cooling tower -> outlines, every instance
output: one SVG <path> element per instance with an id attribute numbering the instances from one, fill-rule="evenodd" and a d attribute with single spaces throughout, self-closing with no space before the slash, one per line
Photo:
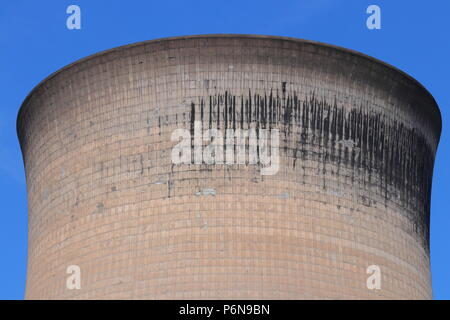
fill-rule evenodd
<path id="1" fill-rule="evenodd" d="M 432 297 L 429 252 L 430 199 L 434 161 L 441 130 L 441 116 L 435 100 L 416 80 L 391 66 L 357 52 L 320 43 L 289 38 L 246 35 L 204 35 L 161 39 L 124 46 L 89 56 L 59 70 L 40 83 L 27 97 L 18 114 L 17 128 L 26 171 L 29 217 L 29 238 L 26 295 L 27 299 L 427 299 Z M 70 278 L 78 271 L 80 287 L 70 285 Z"/>

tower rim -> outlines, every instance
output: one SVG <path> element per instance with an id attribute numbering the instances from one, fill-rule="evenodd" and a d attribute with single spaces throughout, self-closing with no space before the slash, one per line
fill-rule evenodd
<path id="1" fill-rule="evenodd" d="M 20 142 L 19 125 L 21 121 L 21 116 L 25 109 L 25 106 L 35 92 L 47 82 L 59 74 L 87 61 L 103 56 L 107 54 L 120 51 L 145 45 L 155 43 L 178 40 L 182 40 L 216 38 L 254 39 L 262 39 L 284 41 L 296 43 L 301 43 L 329 49 L 345 54 L 347 54 L 365 59 L 371 62 L 382 66 L 387 69 L 399 74 L 417 86 L 430 98 L 433 103 L 435 111 L 437 114 L 438 122 L 436 127 L 437 131 L 437 144 L 439 142 L 442 130 L 442 115 L 439 107 L 434 97 L 426 87 L 411 75 L 404 71 L 382 60 L 356 50 L 350 49 L 340 46 L 313 40 L 284 36 L 253 34 L 230 34 L 214 33 L 212 34 L 202 34 L 165 37 L 131 43 L 111 48 L 97 52 L 76 60 L 62 67 L 48 75 L 35 86 L 31 90 L 27 95 L 19 107 L 16 118 L 16 132 Z"/>

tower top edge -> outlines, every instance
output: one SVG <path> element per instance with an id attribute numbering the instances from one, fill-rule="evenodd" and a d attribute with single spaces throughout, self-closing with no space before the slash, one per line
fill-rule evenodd
<path id="1" fill-rule="evenodd" d="M 190 35 L 166 37 L 136 42 L 119 46 L 104 50 L 98 52 L 79 59 L 57 70 L 46 77 L 42 80 L 30 91 L 21 104 L 17 114 L 16 126 L 18 127 L 24 107 L 35 92 L 47 82 L 59 74 L 75 66 L 110 53 L 118 52 L 146 45 L 172 41 L 180 41 L 196 39 L 243 39 L 266 40 L 288 42 L 302 44 L 307 44 L 334 51 L 358 57 L 379 65 L 395 73 L 399 74 L 420 88 L 433 102 L 435 111 L 438 119 L 437 128 L 438 135 L 439 137 L 442 129 L 442 116 L 437 103 L 433 96 L 424 85 L 407 73 L 388 63 L 361 52 L 336 45 L 326 43 L 313 40 L 283 36 L 251 34 L 200 34 L 198 35 Z"/>

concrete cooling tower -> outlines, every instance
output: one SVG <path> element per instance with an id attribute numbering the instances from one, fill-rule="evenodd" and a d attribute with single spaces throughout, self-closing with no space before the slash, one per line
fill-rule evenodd
<path id="1" fill-rule="evenodd" d="M 441 117 L 437 104 L 429 92 L 411 77 L 389 65 L 354 51 L 315 42 L 281 37 L 242 35 L 205 35 L 161 39 L 128 45 L 89 56 L 61 69 L 44 80 L 28 95 L 18 114 L 17 127 L 26 173 L 29 215 L 29 237 L 26 299 L 427 299 L 432 297 L 429 251 L 430 201 L 434 161 L 441 130 Z"/>

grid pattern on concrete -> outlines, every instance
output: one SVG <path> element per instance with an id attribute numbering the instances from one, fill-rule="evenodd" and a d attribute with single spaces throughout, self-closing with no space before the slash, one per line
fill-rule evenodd
<path id="1" fill-rule="evenodd" d="M 314 43 L 267 37 L 204 36 L 153 41 L 116 49 L 73 64 L 40 84 L 25 101 L 19 114 L 18 129 L 26 169 L 29 215 L 29 252 L 26 297 L 32 299 L 375 299 L 432 298 L 428 242 L 430 189 L 434 158 L 440 133 L 440 119 L 433 98 L 414 81 L 397 71 L 363 56 Z M 277 174 L 262 176 L 259 165 L 173 165 L 170 155 L 176 142 L 171 141 L 171 133 L 178 128 L 191 129 L 194 120 L 202 121 L 205 128 L 274 128 L 280 131 L 280 165 Z M 368 290 L 366 267 L 377 264 L 383 273 L 381 290 Z M 81 269 L 81 290 L 68 290 L 66 267 L 77 264 Z"/>

